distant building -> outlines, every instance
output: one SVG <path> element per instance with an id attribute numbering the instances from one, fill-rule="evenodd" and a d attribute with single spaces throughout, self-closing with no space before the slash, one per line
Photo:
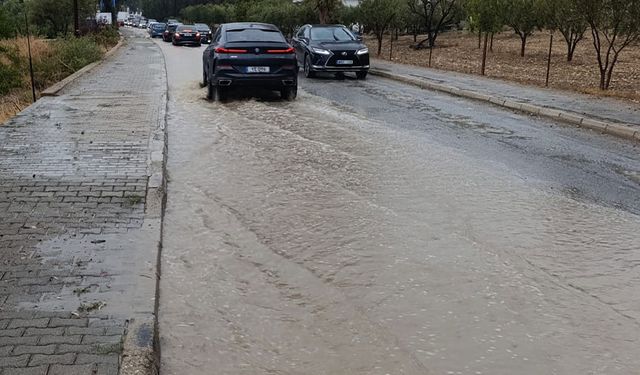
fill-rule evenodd
<path id="1" fill-rule="evenodd" d="M 346 6 L 351 7 L 355 7 L 359 5 L 360 0 L 342 0 L 343 4 Z"/>

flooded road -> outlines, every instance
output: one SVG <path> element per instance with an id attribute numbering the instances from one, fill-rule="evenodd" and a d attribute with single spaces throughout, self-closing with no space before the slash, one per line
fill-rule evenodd
<path id="1" fill-rule="evenodd" d="M 161 374 L 174 374 L 636 374 L 640 364 L 640 182 L 640 158 L 634 145 L 480 104 L 412 88 L 373 77 L 365 82 L 333 79 L 302 80 L 298 101 L 287 103 L 267 94 L 255 99 L 237 95 L 226 104 L 208 103 L 200 86 L 202 48 L 175 47 L 158 41 L 164 51 L 169 81 L 169 116 L 168 199 L 164 227 L 160 296 Z"/>

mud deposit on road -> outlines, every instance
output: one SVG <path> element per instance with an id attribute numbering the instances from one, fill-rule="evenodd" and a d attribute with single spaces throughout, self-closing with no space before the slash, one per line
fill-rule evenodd
<path id="1" fill-rule="evenodd" d="M 205 102 L 203 89 L 197 88 L 197 63 L 192 72 L 169 70 L 169 182 L 162 267 L 160 319 L 163 374 L 520 374 L 633 374 L 640 365 L 640 297 L 639 290 L 640 220 L 636 215 L 610 207 L 576 201 L 569 194 L 537 188 L 506 165 L 478 158 L 401 127 L 392 127 L 355 111 L 346 111 L 304 89 L 295 103 L 239 97 L 223 104 Z M 197 49 L 186 52 L 198 56 Z"/>

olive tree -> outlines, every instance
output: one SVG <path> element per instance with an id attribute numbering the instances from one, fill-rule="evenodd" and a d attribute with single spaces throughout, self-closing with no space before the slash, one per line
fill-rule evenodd
<path id="1" fill-rule="evenodd" d="M 585 18 L 584 13 L 575 0 L 546 0 L 545 3 L 546 17 L 545 17 L 547 25 L 551 30 L 558 30 L 562 35 L 566 43 L 567 49 L 567 61 L 571 63 L 577 45 L 583 39 L 588 26 Z"/>
<path id="2" fill-rule="evenodd" d="M 381 55 L 382 42 L 384 34 L 398 15 L 398 0 L 364 0 L 359 4 L 360 19 L 367 29 L 373 32 L 377 40 L 377 54 Z"/>
<path id="3" fill-rule="evenodd" d="M 607 90 L 610 86 L 613 71 L 621 53 L 626 47 L 640 39 L 640 0 L 575 0 L 577 5 L 581 9 L 590 28 L 600 72 L 600 89 Z"/>
<path id="4" fill-rule="evenodd" d="M 435 46 L 436 40 L 440 32 L 446 28 L 452 26 L 457 20 L 460 14 L 461 5 L 460 0 L 407 0 L 408 9 L 420 19 L 423 27 L 423 31 L 427 33 L 427 38 L 417 44 L 416 48 L 422 48 L 425 43 L 429 43 L 427 47 L 431 48 Z"/>
<path id="5" fill-rule="evenodd" d="M 505 13 L 505 23 L 514 30 L 521 40 L 521 50 L 520 54 L 523 58 L 525 55 L 526 44 L 529 37 L 533 34 L 535 30 L 539 28 L 543 25 L 544 9 L 544 4 L 539 0 L 501 0 Z"/>

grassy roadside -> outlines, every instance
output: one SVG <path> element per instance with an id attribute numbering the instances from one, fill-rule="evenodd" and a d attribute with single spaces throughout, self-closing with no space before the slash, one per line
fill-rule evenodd
<path id="1" fill-rule="evenodd" d="M 31 40 L 36 93 L 38 97 L 41 91 L 90 63 L 101 59 L 105 52 L 119 41 L 119 35 L 116 30 L 108 29 L 95 34 L 79 38 L 70 37 L 53 40 L 40 39 L 36 38 Z M 0 40 L 0 74 L 3 78 L 0 84 L 0 125 L 26 107 L 31 104 L 31 91 L 29 69 L 27 41 L 26 36 L 13 39 Z"/>
<path id="2" fill-rule="evenodd" d="M 614 71 L 610 91 L 601 91 L 598 87 L 600 77 L 595 53 L 590 35 L 585 35 L 585 39 L 579 43 L 572 62 L 566 62 L 566 45 L 560 33 L 555 33 L 554 38 L 549 87 L 564 90 L 573 91 L 628 100 L 640 104 L 640 45 L 632 45 L 623 51 Z M 549 43 L 549 34 L 545 32 L 536 33 L 527 42 L 526 57 L 520 57 L 520 39 L 511 32 L 503 32 L 494 36 L 493 51 L 488 53 L 486 75 L 495 78 L 544 87 L 546 72 Z M 482 51 L 478 47 L 478 36 L 470 33 L 453 31 L 445 33 L 438 37 L 437 47 L 433 49 L 431 68 L 474 74 L 480 73 Z M 429 49 L 415 50 L 409 47 L 414 44 L 412 36 L 400 36 L 399 41 L 394 41 L 392 61 L 399 63 L 428 67 Z M 388 35 L 384 39 L 382 54 L 379 58 L 389 60 L 390 39 Z M 370 48 L 378 45 L 374 38 L 366 37 L 367 43 Z"/>

